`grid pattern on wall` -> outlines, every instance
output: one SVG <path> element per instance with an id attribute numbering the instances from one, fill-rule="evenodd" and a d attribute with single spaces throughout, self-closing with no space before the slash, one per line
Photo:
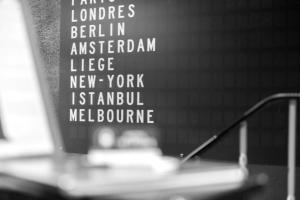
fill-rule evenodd
<path id="1" fill-rule="evenodd" d="M 188 153 L 211 136 L 224 128 L 256 102 L 265 97 L 274 93 L 300 91 L 300 2 L 295 0 L 146 0 L 134 1 L 136 5 L 136 17 L 126 22 L 126 37 L 135 38 L 150 36 L 157 38 L 157 52 L 144 54 L 119 54 L 115 58 L 116 73 L 145 73 L 145 86 L 142 90 L 143 99 L 146 106 L 155 110 L 155 126 L 161 131 L 161 145 L 165 153 L 177 156 Z M 272 105 L 250 120 L 250 133 L 249 150 L 251 163 L 280 164 L 285 163 L 286 153 L 287 105 L 282 103 L 277 105 Z M 206 153 L 203 157 L 215 159 L 237 160 L 238 148 L 238 139 L 236 130 L 216 146 Z M 72 145 L 76 151 L 77 146 L 83 146 L 89 141 L 89 131 L 93 130 L 94 125 L 75 126 L 66 142 Z M 59 91 L 63 99 L 65 91 Z M 124 0 L 123 5 L 132 1 Z M 300 153 L 298 148 L 298 163 Z"/>
<path id="2" fill-rule="evenodd" d="M 146 75 L 145 104 L 156 109 L 156 121 L 162 133 L 162 145 L 165 152 L 173 155 L 186 154 L 214 134 L 227 126 L 248 108 L 261 99 L 273 93 L 299 91 L 300 87 L 300 1 L 264 0 L 171 0 L 160 0 L 150 1 L 144 0 L 136 3 L 139 17 L 135 23 L 139 30 L 134 34 L 155 35 L 158 39 L 158 50 L 157 54 L 132 57 L 123 57 L 122 62 L 127 67 L 123 70 L 143 71 Z M 250 160 L 255 163 L 285 164 L 287 117 L 287 106 L 283 103 L 270 106 L 250 121 L 250 137 L 249 146 Z M 236 130 L 232 134 L 205 155 L 207 158 L 237 159 L 238 141 Z"/>

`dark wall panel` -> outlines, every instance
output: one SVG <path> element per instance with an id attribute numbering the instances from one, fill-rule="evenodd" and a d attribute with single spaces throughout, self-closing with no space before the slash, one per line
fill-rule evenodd
<path id="1" fill-rule="evenodd" d="M 213 134 L 224 128 L 253 104 L 262 98 L 273 93 L 300 91 L 300 2 L 295 0 L 145 0 L 134 1 L 138 7 L 138 17 L 133 25 L 131 34 L 155 35 L 158 39 L 158 52 L 154 55 L 141 55 L 133 57 L 121 56 L 118 62 L 124 66 L 124 70 L 143 71 L 146 75 L 145 103 L 155 109 L 156 125 L 162 134 L 162 147 L 166 153 L 178 156 L 182 153 L 186 154 Z M 283 104 L 270 106 L 256 117 L 250 120 L 250 162 L 254 163 L 275 164 L 284 164 L 286 158 L 287 106 Z M 59 35 L 59 1 L 31 1 L 33 11 L 42 42 L 41 48 L 47 67 L 49 80 L 54 94 L 58 95 L 58 63 L 59 47 L 58 43 Z M 238 146 L 236 131 L 204 156 L 208 158 L 236 159 Z M 79 141 L 86 137 L 88 129 L 83 129 L 73 133 Z M 298 149 L 298 163 L 300 154 Z"/>
<path id="2" fill-rule="evenodd" d="M 300 5 L 298 1 L 246 0 L 233 1 L 219 0 L 208 0 L 168 1 L 141 1 L 137 4 L 152 13 L 144 16 L 148 21 L 142 29 L 146 33 L 153 32 L 159 39 L 159 55 L 155 55 L 155 61 L 148 59 L 143 69 L 148 75 L 148 86 L 149 104 L 156 108 L 157 122 L 163 133 L 163 147 L 166 152 L 178 156 L 182 153 L 186 154 L 214 134 L 227 126 L 256 102 L 265 97 L 274 93 L 299 91 L 300 87 L 300 45 L 299 41 L 300 33 L 300 22 L 299 9 Z M 286 163 L 287 104 L 280 103 L 269 107 L 250 120 L 250 136 L 249 146 L 250 162 L 256 163 L 281 164 Z M 238 146 L 237 131 L 233 131 L 232 135 L 227 138 L 206 154 L 206 158 L 237 159 Z M 145 27 L 150 25 L 155 28 L 150 30 Z"/>

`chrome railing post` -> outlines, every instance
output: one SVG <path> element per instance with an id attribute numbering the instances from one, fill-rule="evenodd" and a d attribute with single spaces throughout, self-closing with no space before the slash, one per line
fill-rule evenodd
<path id="1" fill-rule="evenodd" d="M 239 156 L 239 163 L 242 168 L 246 168 L 247 166 L 248 159 L 247 158 L 247 123 L 248 122 L 244 121 L 240 123 L 239 138 L 239 147 L 240 151 Z"/>
<path id="2" fill-rule="evenodd" d="M 288 129 L 288 187 L 287 189 L 288 193 L 287 200 L 295 200 L 295 186 L 296 166 L 296 129 L 297 123 L 296 125 L 297 115 L 297 101 L 295 100 L 290 100 L 289 103 L 289 110 Z"/>

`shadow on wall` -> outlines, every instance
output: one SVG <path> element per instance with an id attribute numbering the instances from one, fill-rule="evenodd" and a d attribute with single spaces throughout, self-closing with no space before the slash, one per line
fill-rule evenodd
<path id="1" fill-rule="evenodd" d="M 45 71 L 47 75 L 47 80 L 50 86 L 50 90 L 54 98 L 55 105 L 58 105 L 58 100 L 59 78 L 59 60 L 60 48 L 59 44 L 60 32 L 59 28 L 60 18 L 60 0 L 29 0 L 29 5 L 32 11 L 34 21 L 37 33 L 38 33 L 40 44 L 40 49 L 43 60 L 45 64 Z"/>

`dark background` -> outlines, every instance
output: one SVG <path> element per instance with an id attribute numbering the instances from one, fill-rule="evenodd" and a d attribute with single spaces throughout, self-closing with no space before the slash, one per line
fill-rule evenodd
<path id="1" fill-rule="evenodd" d="M 159 39 L 159 50 L 157 60 L 152 60 L 150 55 L 140 70 L 147 71 L 147 93 L 150 103 L 156 110 L 157 125 L 160 129 L 162 134 L 162 146 L 165 152 L 177 156 L 181 153 L 187 153 L 200 144 L 213 134 L 224 128 L 253 104 L 265 96 L 279 92 L 300 91 L 300 33 L 299 0 L 163 0 L 139 0 L 135 1 L 140 7 L 137 19 L 140 19 L 139 29 L 144 35 L 151 36 L 153 32 Z M 260 165 L 249 165 L 251 174 L 266 172 L 270 179 L 266 197 L 261 199 L 284 199 L 286 194 L 286 167 L 271 165 L 273 164 L 286 165 L 286 138 L 287 105 L 280 103 L 269 107 L 250 121 L 250 142 L 249 146 L 250 162 Z M 45 63 L 45 72 L 58 109 L 59 84 L 60 24 L 60 0 L 29 0 L 39 37 L 42 56 Z M 215 159 L 219 158 L 237 161 L 238 144 L 236 130 L 231 136 L 207 153 L 204 157 Z M 6 196 L 1 194 L 2 199 L 17 199 L 17 196 Z M 142 16 L 152 23 L 143 23 Z M 85 137 L 86 132 L 82 131 L 81 137 Z M 298 164 L 300 154 L 298 144 Z M 300 178 L 297 174 L 297 184 Z"/>
<path id="2" fill-rule="evenodd" d="M 299 91 L 300 81 L 299 58 L 299 5 L 298 1 L 265 0 L 261 1 L 245 0 L 234 1 L 218 0 L 140 0 L 135 2 L 136 6 L 136 17 L 126 23 L 127 37 L 157 37 L 157 52 L 149 54 L 125 55 L 118 55 L 116 59 L 119 72 L 144 72 L 146 78 L 144 91 L 145 103 L 156 111 L 156 124 L 162 134 L 162 147 L 165 153 L 177 156 L 182 153 L 186 154 L 205 141 L 213 134 L 226 127 L 251 106 L 263 98 L 274 93 Z M 287 110 L 287 103 L 279 103 L 264 110 L 250 121 L 249 146 L 250 162 L 256 163 L 283 164 L 286 158 Z M 238 139 L 236 131 L 206 154 L 207 158 L 235 160 L 238 156 Z M 81 142 L 87 130 L 80 126 L 78 136 Z"/>
<path id="3" fill-rule="evenodd" d="M 134 2 L 137 6 L 137 12 L 131 34 L 140 34 L 144 36 L 156 36 L 158 40 L 158 53 L 135 56 L 125 56 L 119 59 L 125 70 L 139 70 L 146 73 L 146 89 L 144 93 L 147 104 L 156 110 L 156 124 L 162 134 L 162 145 L 164 152 L 177 156 L 181 153 L 186 154 L 217 132 L 224 128 L 247 109 L 262 98 L 273 93 L 299 91 L 300 85 L 300 21 L 299 10 L 300 6 L 298 0 L 184 0 L 140 0 Z M 249 145 L 250 163 L 271 164 L 278 164 L 282 165 L 286 164 L 287 104 L 281 103 L 269 107 L 250 120 L 250 140 Z M 57 35 L 58 19 L 56 14 L 59 6 L 59 1 L 42 1 L 44 5 L 33 0 L 33 6 L 41 37 L 46 62 L 48 71 L 53 66 L 57 66 L 56 51 L 58 35 L 51 40 L 48 35 L 51 30 Z M 208 158 L 237 160 L 238 146 L 236 130 L 231 135 L 204 156 Z M 55 95 L 58 94 L 57 83 L 58 73 L 53 69 L 48 77 Z M 87 136 L 84 129 L 74 137 L 80 141 Z M 45 7 L 54 8 L 55 14 L 51 8 L 48 12 L 39 12 L 39 8 Z M 298 164 L 300 153 L 298 147 Z"/>
<path id="4" fill-rule="evenodd" d="M 185 154 L 231 123 L 257 101 L 273 93 L 299 91 L 300 87 L 300 79 L 299 52 L 300 42 L 299 25 L 300 21 L 299 10 L 300 5 L 299 1 L 264 0 L 241 0 L 237 1 L 227 0 L 216 0 L 160 1 L 142 1 L 137 4 L 143 7 L 144 18 L 140 17 L 141 21 L 138 25 L 145 35 L 157 34 L 159 46 L 159 55 L 155 55 L 155 60 L 150 56 L 141 59 L 147 60 L 143 66 L 148 78 L 147 102 L 155 107 L 157 118 L 157 123 L 162 130 L 163 136 L 163 149 L 168 153 L 174 155 Z M 249 147 L 250 163 L 286 164 L 287 120 L 287 103 L 280 103 L 269 107 L 250 120 Z M 207 153 L 204 157 L 235 160 L 238 156 L 238 138 L 235 131 L 222 142 Z M 300 153 L 298 147 L 298 163 L 300 160 Z"/>

